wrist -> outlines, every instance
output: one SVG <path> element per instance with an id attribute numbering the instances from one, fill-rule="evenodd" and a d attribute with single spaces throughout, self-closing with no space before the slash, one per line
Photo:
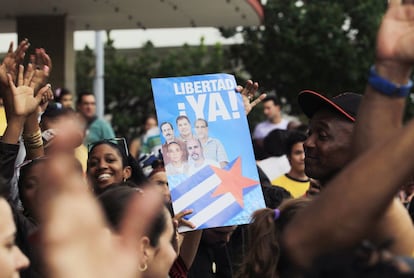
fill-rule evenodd
<path id="1" fill-rule="evenodd" d="M 397 62 L 389 61 L 376 61 L 374 65 L 375 69 L 375 70 L 379 76 L 397 85 L 403 85 L 407 84 L 410 80 L 410 78 L 412 71 L 412 65 Z"/>
<path id="2" fill-rule="evenodd" d="M 413 86 L 413 81 L 406 77 L 406 75 L 409 71 L 403 68 L 397 68 L 383 67 L 383 65 L 380 65 L 380 74 L 375 66 L 371 66 L 369 73 L 368 82 L 369 86 L 379 93 L 389 97 L 407 97 L 410 93 Z"/>

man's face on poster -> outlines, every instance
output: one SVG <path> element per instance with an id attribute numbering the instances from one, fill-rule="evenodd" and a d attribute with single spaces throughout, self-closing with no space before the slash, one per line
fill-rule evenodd
<path id="1" fill-rule="evenodd" d="M 161 130 L 162 133 L 164 138 L 165 138 L 167 142 L 170 142 L 174 140 L 174 132 L 171 125 L 168 123 L 166 123 L 162 125 Z"/>
<path id="2" fill-rule="evenodd" d="M 191 126 L 187 119 L 184 119 L 184 118 L 177 121 L 178 130 L 181 136 L 185 137 L 191 134 Z"/>
<path id="3" fill-rule="evenodd" d="M 195 130 L 196 134 L 199 139 L 204 139 L 208 137 L 208 128 L 206 122 L 202 120 L 197 120 L 195 124 Z"/>
<path id="4" fill-rule="evenodd" d="M 190 156 L 192 160 L 196 161 L 203 160 L 204 158 L 201 146 L 198 140 L 194 139 L 191 139 L 186 142 L 187 148 L 189 154 L 189 158 Z"/>

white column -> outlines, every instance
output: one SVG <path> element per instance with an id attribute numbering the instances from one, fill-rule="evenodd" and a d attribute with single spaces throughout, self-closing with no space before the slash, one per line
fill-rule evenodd
<path id="1" fill-rule="evenodd" d="M 102 119 L 104 116 L 104 38 L 105 32 L 101 30 L 95 32 L 95 44 L 96 66 L 96 71 L 94 83 L 94 93 L 96 98 L 97 116 Z"/>

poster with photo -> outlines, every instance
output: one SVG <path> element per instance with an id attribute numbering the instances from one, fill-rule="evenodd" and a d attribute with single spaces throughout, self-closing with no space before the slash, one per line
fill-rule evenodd
<path id="1" fill-rule="evenodd" d="M 249 223 L 252 212 L 265 206 L 257 171 L 250 133 L 241 95 L 235 91 L 237 86 L 234 76 L 227 74 L 209 74 L 183 77 L 155 78 L 151 80 L 158 121 L 161 132 L 162 150 L 170 190 L 175 213 L 188 209 L 193 209 L 193 213 L 185 218 L 195 224 L 197 229 L 244 224 Z M 190 229 L 181 227 L 180 232 Z"/>

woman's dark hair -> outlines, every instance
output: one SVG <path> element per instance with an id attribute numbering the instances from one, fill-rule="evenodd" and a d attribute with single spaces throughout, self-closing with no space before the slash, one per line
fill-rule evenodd
<path id="1" fill-rule="evenodd" d="M 306 198 L 285 200 L 279 207 L 280 215 L 275 218 L 275 210 L 267 208 L 255 211 L 252 216 L 252 221 L 248 228 L 248 251 L 244 258 L 238 273 L 236 277 L 242 278 L 243 277 L 260 278 L 264 277 L 269 278 L 274 278 L 279 277 L 279 272 L 280 268 L 286 269 L 286 266 L 281 265 L 280 258 L 281 254 L 280 237 L 285 227 L 291 220 L 298 210 L 302 209 L 308 205 L 310 200 Z"/>
<path id="2" fill-rule="evenodd" d="M 128 157 L 126 151 L 118 144 L 114 142 L 113 143 L 110 139 L 106 140 L 106 139 L 91 144 L 88 151 L 88 158 L 93 151 L 96 147 L 101 145 L 105 144 L 111 147 L 116 150 L 119 155 L 121 156 L 122 160 L 122 166 L 125 167 L 129 165 Z"/>
<path id="3" fill-rule="evenodd" d="M 131 177 L 128 179 L 132 182 L 138 186 L 138 187 L 142 185 L 140 184 L 145 184 L 148 180 L 138 162 L 131 154 L 129 154 L 128 159 L 128 164 L 131 168 Z"/>
<path id="4" fill-rule="evenodd" d="M 128 183 L 123 183 L 121 184 L 112 186 L 107 189 L 100 195 L 98 199 L 104 211 L 104 213 L 108 222 L 115 231 L 119 231 L 121 223 L 127 207 L 132 199 L 136 194 L 142 194 L 142 190 L 128 186 Z M 149 228 L 146 235 L 149 239 L 152 247 L 157 247 L 161 235 L 167 227 L 167 219 L 164 213 L 161 210 L 160 213 L 153 219 Z"/>

